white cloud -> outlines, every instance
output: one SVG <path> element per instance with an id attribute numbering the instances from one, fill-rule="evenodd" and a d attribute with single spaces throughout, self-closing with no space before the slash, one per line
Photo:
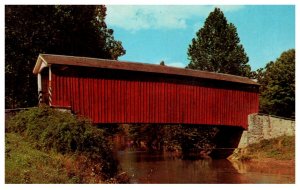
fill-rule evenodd
<path id="1" fill-rule="evenodd" d="M 181 68 L 185 68 L 185 66 L 188 66 L 184 63 L 180 62 L 174 62 L 170 63 L 164 63 L 168 66 L 177 67 Z"/>
<path id="2" fill-rule="evenodd" d="M 111 26 L 115 26 L 120 27 L 126 30 L 132 31 L 136 31 L 146 29 L 183 29 L 187 27 L 187 20 L 196 17 L 205 17 L 213 10 L 214 6 L 193 6 L 191 5 L 187 6 L 171 5 L 167 6 L 149 5 L 150 6 L 144 5 L 140 6 L 130 5 L 107 5 L 107 12 L 106 23 Z M 243 6 L 229 6 L 223 5 L 219 7 L 225 12 L 234 11 L 239 10 Z"/>
<path id="3" fill-rule="evenodd" d="M 162 60 L 163 62 L 164 60 L 165 65 L 168 66 L 183 68 L 186 68 L 184 67 L 188 64 L 182 62 L 178 62 L 174 61 L 176 62 L 171 61 L 169 62 L 170 59 L 167 57 L 163 57 L 162 59 L 151 62 L 154 64 L 160 64 Z"/>

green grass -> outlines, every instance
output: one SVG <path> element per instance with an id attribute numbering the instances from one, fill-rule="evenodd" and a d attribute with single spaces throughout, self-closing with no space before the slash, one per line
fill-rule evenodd
<path id="1" fill-rule="evenodd" d="M 5 135 L 5 144 L 6 148 L 5 153 L 5 183 L 11 183 L 15 184 L 26 183 L 75 183 L 76 179 L 69 177 L 63 163 L 62 155 L 53 153 L 46 153 L 42 151 L 38 150 L 32 146 L 32 144 L 25 139 L 20 135 L 16 133 L 9 133 Z"/>
<path id="2" fill-rule="evenodd" d="M 97 175 L 94 170 L 97 168 L 94 163 L 89 161 L 88 157 L 82 154 L 70 154 L 64 155 L 54 151 L 46 152 L 42 150 L 38 150 L 31 142 L 17 133 L 6 133 L 5 138 L 5 184 L 63 184 L 86 183 L 129 183 L 129 178 L 125 172 L 121 172 L 122 175 L 118 175 L 112 178 L 106 179 L 101 175 Z"/>
<path id="3" fill-rule="evenodd" d="M 241 160 L 247 160 L 256 159 L 271 158 L 279 160 L 294 160 L 295 158 L 295 136 L 282 136 L 277 138 L 266 140 L 264 140 L 258 143 L 250 145 L 241 153 L 236 157 Z"/>
<path id="4" fill-rule="evenodd" d="M 47 107 L 40 107 L 21 111 L 13 116 L 6 118 L 5 134 L 5 142 L 6 146 L 5 155 L 5 179 L 6 183 L 118 183 L 127 183 L 126 179 L 123 175 L 122 179 L 117 179 L 120 172 L 117 160 L 113 155 L 112 146 L 105 135 L 103 129 L 99 129 L 84 118 L 79 118 L 68 112 L 63 112 Z"/>

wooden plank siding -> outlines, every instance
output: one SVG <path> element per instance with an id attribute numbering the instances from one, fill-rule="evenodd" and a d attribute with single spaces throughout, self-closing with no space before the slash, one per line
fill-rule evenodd
<path id="1" fill-rule="evenodd" d="M 213 125 L 240 126 L 247 129 L 247 118 L 249 114 L 258 112 L 258 93 L 259 85 L 255 82 L 247 78 L 231 75 L 156 65 L 130 62 L 107 60 L 91 58 L 58 55 L 40 54 L 33 71 L 34 74 L 41 74 L 41 87 L 45 104 L 49 98 L 48 91 L 50 87 L 49 75 L 51 75 L 52 99 L 52 106 L 64 107 L 68 107 L 76 114 L 90 118 L 95 123 L 146 123 L 169 124 L 190 124 Z"/>
<path id="2" fill-rule="evenodd" d="M 254 86 L 250 84 L 239 84 L 232 82 L 193 78 L 157 73 L 149 73 L 134 71 L 126 71 L 114 69 L 96 68 L 69 66 L 63 69 L 61 65 L 52 65 L 52 106 L 66 107 L 70 106 L 74 113 L 88 117 L 95 123 L 146 123 L 169 124 L 190 124 L 217 125 L 240 126 L 247 129 L 247 118 L 249 114 L 258 112 L 258 86 Z"/>

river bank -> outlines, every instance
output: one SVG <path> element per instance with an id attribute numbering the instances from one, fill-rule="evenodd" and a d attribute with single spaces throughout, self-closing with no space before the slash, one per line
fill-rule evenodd
<path id="1" fill-rule="evenodd" d="M 259 143 L 252 144 L 247 147 L 242 149 L 238 149 L 228 158 L 231 162 L 235 169 L 241 173 L 245 174 L 250 173 L 257 172 L 257 167 L 262 172 L 280 177 L 283 183 L 295 183 L 295 136 L 282 136 L 277 138 L 266 140 L 264 140 Z"/>
<path id="2" fill-rule="evenodd" d="M 250 145 L 245 148 L 240 149 L 236 149 L 233 154 L 228 158 L 231 160 L 250 161 L 257 162 L 261 162 L 278 161 L 278 163 L 293 162 L 295 161 L 295 136 L 282 136 L 280 137 L 279 137 L 267 140 L 262 140 L 261 142 L 253 144 Z"/>
<path id="3" fill-rule="evenodd" d="M 145 151 L 141 151 L 130 149 L 123 149 L 118 152 L 118 157 L 121 166 L 127 173 L 130 178 L 130 183 L 157 183 L 161 184 L 170 183 L 199 183 L 218 184 L 222 183 L 249 184 L 291 184 L 295 183 L 295 137 L 288 137 L 284 136 L 276 139 L 268 140 L 250 146 L 245 149 L 237 149 L 240 151 L 235 151 L 233 155 L 227 159 L 212 159 L 208 157 L 203 157 L 199 159 L 190 160 L 180 159 L 180 157 L 169 152 L 162 154 L 156 154 Z"/>
<path id="4" fill-rule="evenodd" d="M 67 112 L 63 112 L 47 107 L 40 107 L 21 111 L 10 117 L 6 117 L 5 128 L 5 183 L 126 183 L 127 178 L 120 169 L 118 162 L 113 153 L 112 146 L 108 139 L 104 134 L 104 130 L 93 126 L 87 119 L 77 117 Z"/>
<path id="5" fill-rule="evenodd" d="M 86 183 L 128 183 L 128 176 L 122 172 L 114 177 L 107 179 L 103 177 L 104 174 L 100 175 L 94 171 L 94 165 L 89 164 L 89 159 L 85 155 L 79 154 L 61 154 L 54 151 L 43 151 L 36 148 L 33 144 L 24 137 L 17 133 L 5 133 L 5 183 L 10 184 L 63 184 Z"/>

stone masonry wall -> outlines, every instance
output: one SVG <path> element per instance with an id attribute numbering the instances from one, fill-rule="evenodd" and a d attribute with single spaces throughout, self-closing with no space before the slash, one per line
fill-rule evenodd
<path id="1" fill-rule="evenodd" d="M 267 115 L 252 114 L 248 116 L 248 130 L 243 132 L 238 148 L 243 148 L 250 144 L 257 143 L 265 139 L 270 139 L 285 135 L 290 136 L 296 135 L 295 134 L 295 121 L 271 116 Z"/>

